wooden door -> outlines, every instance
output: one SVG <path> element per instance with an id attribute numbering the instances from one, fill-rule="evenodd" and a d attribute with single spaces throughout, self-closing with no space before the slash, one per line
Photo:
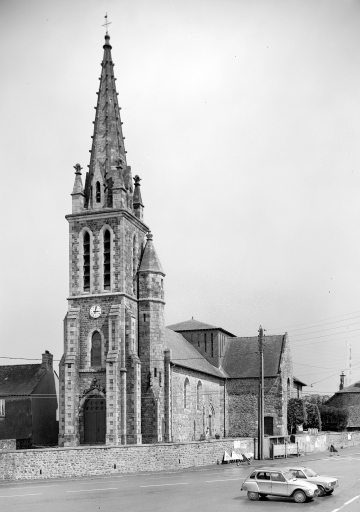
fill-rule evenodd
<path id="1" fill-rule="evenodd" d="M 273 417 L 264 417 L 264 434 L 270 436 L 274 435 L 273 432 Z"/>
<path id="2" fill-rule="evenodd" d="M 87 400 L 84 407 L 84 443 L 92 444 L 105 443 L 106 429 L 106 400 L 102 397 L 93 397 Z"/>

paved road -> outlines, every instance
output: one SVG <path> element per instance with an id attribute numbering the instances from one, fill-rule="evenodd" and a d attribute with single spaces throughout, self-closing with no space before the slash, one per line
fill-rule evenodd
<path id="1" fill-rule="evenodd" d="M 249 466 L 222 465 L 171 472 L 130 475 L 111 475 L 107 476 L 30 482 L 8 482 L 0 484 L 0 512 L 97 512 L 101 511 L 112 512 L 144 512 L 185 512 L 189 511 L 206 512 L 261 512 L 265 511 L 278 512 L 298 509 L 314 512 L 360 512 L 360 446 L 340 451 L 339 456 L 328 457 L 328 454 L 318 454 L 301 458 L 296 463 L 309 466 L 317 472 L 337 477 L 340 483 L 333 495 L 318 499 L 301 505 L 282 498 L 269 498 L 263 501 L 250 502 L 244 492 L 240 492 L 241 483 L 254 467 L 265 464 L 256 460 Z M 283 466 L 289 463 L 282 459 L 265 463 Z"/>

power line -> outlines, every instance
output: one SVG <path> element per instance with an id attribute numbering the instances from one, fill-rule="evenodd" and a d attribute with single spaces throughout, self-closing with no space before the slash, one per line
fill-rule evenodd
<path id="1" fill-rule="evenodd" d="M 283 330 L 289 330 L 289 327 L 296 327 L 304 325 L 308 325 L 328 320 L 333 320 L 331 319 L 345 317 L 349 315 L 358 314 L 360 313 L 360 311 L 354 311 L 354 312 L 336 316 L 322 319 L 311 322 L 307 322 L 302 324 L 296 324 L 292 326 L 277 328 L 268 328 L 268 331 L 272 330 L 273 331 L 278 330 L 282 331 Z"/>
<path id="2" fill-rule="evenodd" d="M 354 329 L 349 331 L 345 331 L 340 333 L 328 334 L 326 335 L 316 336 L 309 338 L 304 338 L 301 340 L 296 340 L 292 342 L 290 339 L 290 343 L 297 344 L 295 343 L 300 343 L 300 342 L 314 339 L 326 337 L 331 336 L 337 336 L 343 334 L 347 334 L 348 332 L 352 332 L 359 331 L 360 329 L 359 327 L 358 329 Z"/>
<path id="3" fill-rule="evenodd" d="M 299 328 L 299 329 L 288 330 L 288 333 L 291 333 L 295 331 L 299 331 L 303 330 L 322 326 L 326 325 L 330 325 L 336 323 L 343 323 L 356 318 L 360 318 L 360 316 L 356 316 L 347 319 L 334 321 L 335 322 L 330 322 L 323 324 L 316 325 L 308 327 Z M 305 333 L 308 334 L 310 333 Z M 268 330 L 269 332 L 269 329 Z"/>
<path id="4" fill-rule="evenodd" d="M 339 329 L 345 327 L 356 325 L 357 325 L 360 323 L 359 321 L 352 324 L 337 326 L 339 327 L 329 327 L 329 328 L 316 331 L 309 332 L 298 334 L 291 335 L 292 339 L 294 337 L 308 335 L 326 331 L 335 329 Z"/>

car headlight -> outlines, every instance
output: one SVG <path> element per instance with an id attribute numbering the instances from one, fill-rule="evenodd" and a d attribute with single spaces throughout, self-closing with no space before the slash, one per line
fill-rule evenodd
<path id="1" fill-rule="evenodd" d="M 331 489 L 332 487 L 331 483 L 328 483 L 327 486 L 328 489 Z"/>
<path id="2" fill-rule="evenodd" d="M 306 490 L 305 492 L 307 496 L 312 496 L 314 492 L 315 491 L 308 489 L 310 490 Z"/>

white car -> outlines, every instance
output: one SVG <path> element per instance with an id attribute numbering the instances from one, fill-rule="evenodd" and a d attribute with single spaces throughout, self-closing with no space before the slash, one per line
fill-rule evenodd
<path id="1" fill-rule="evenodd" d="M 319 475 L 311 469 L 307 467 L 301 466 L 289 466 L 287 469 L 298 479 L 302 479 L 309 482 L 316 484 L 319 490 L 319 496 L 321 497 L 327 494 L 332 494 L 334 490 L 339 484 L 337 478 L 327 476 Z"/>
<path id="2" fill-rule="evenodd" d="M 287 469 L 282 468 L 280 469 L 270 467 L 268 468 L 261 468 L 254 470 L 244 482 L 241 487 L 241 491 L 247 491 L 247 495 L 250 500 L 254 501 L 267 496 L 277 496 L 293 498 L 296 503 L 302 503 L 308 500 L 312 500 L 319 492 L 317 485 L 302 479 L 296 479 L 292 473 Z"/>

